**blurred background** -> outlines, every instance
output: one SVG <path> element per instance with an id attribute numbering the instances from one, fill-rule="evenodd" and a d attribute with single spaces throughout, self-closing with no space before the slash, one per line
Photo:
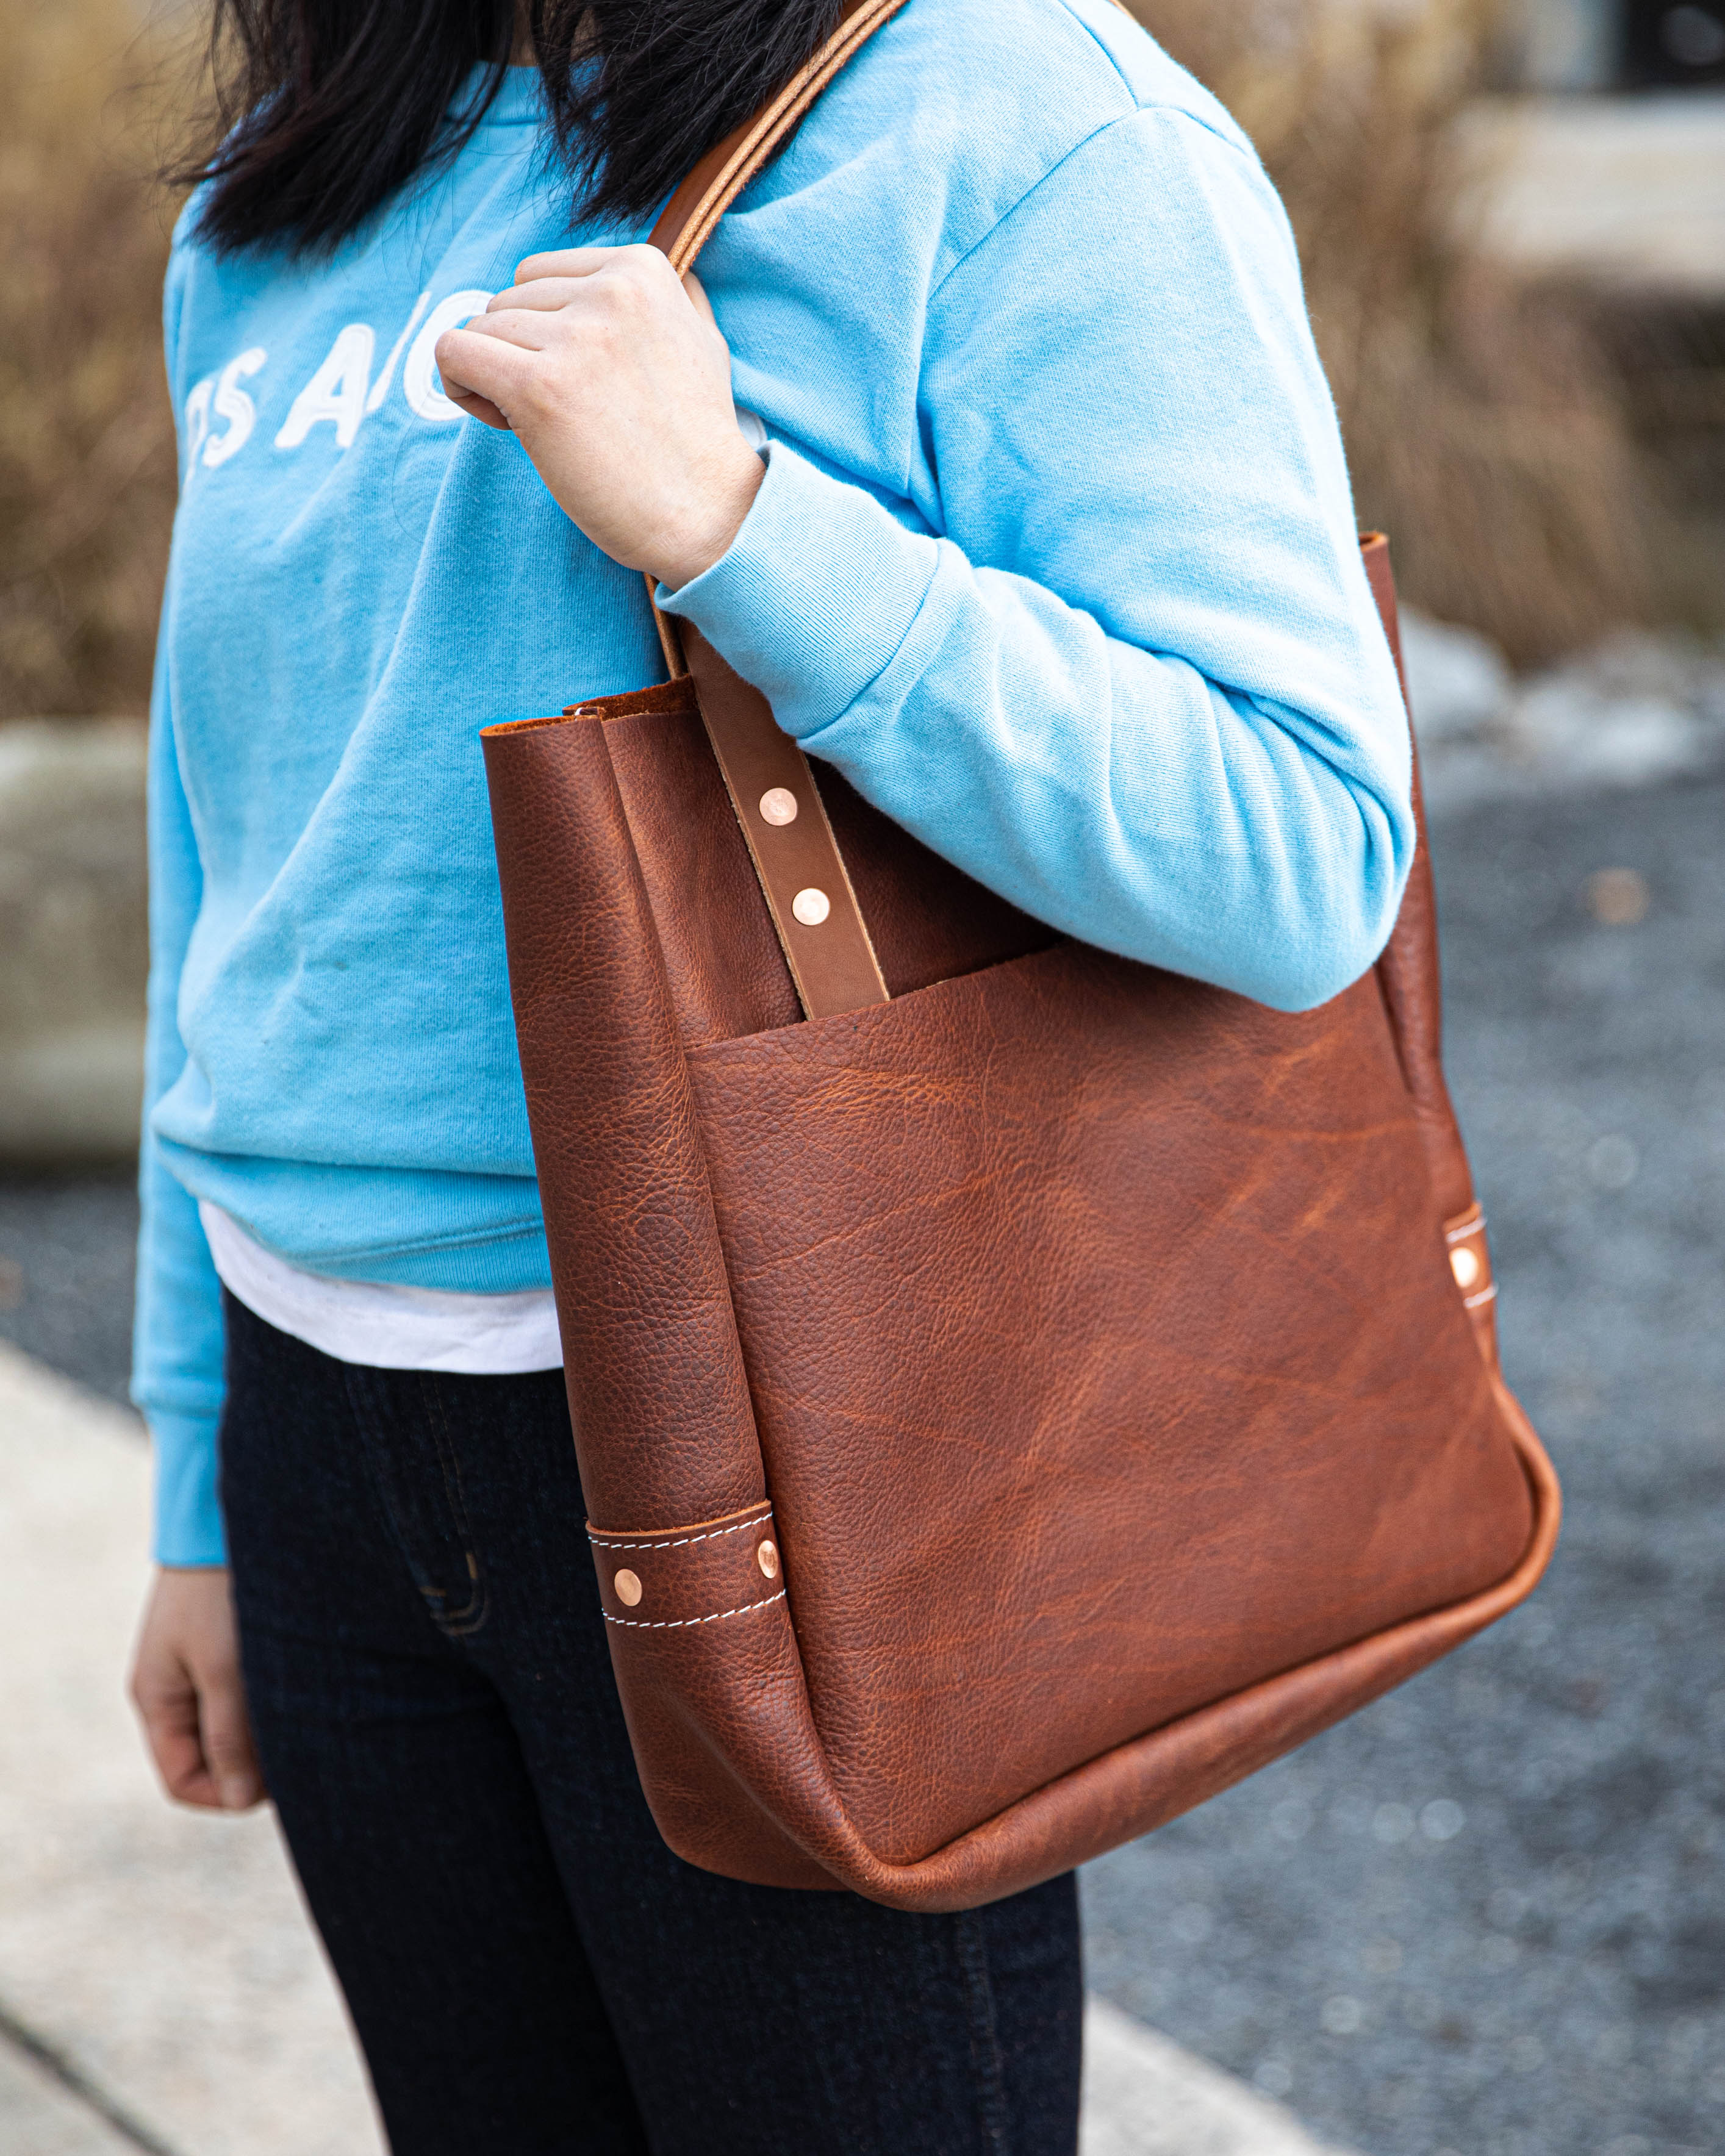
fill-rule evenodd
<path id="1" fill-rule="evenodd" d="M 1089 2156 L 1273 2156 L 1321 2145 L 1375 2156 L 1701 2156 L 1725 2144 L 1725 0 L 1134 0 L 1140 18 L 1240 116 L 1287 200 L 1353 468 L 1361 521 L 1393 534 L 1444 919 L 1450 1070 L 1497 1245 L 1507 1364 L 1567 1481 L 1569 1523 L 1549 1583 L 1495 1632 L 1291 1761 L 1086 1875 L 1092 1986 L 1101 2009 Z M 342 2028 L 265 1823 L 186 1821 L 156 1806 L 126 1727 L 117 1674 L 141 1579 L 143 1456 L 126 1393 L 143 981 L 142 726 L 176 474 L 159 349 L 158 290 L 175 204 L 153 182 L 198 96 L 198 9 L 126 0 L 0 0 L 0 2147 L 13 2156 L 115 2149 L 350 2151 L 374 2144 Z"/>

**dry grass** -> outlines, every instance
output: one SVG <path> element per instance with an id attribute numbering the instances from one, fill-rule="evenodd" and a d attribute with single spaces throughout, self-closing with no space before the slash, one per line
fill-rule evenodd
<path id="1" fill-rule="evenodd" d="M 1487 73 L 1495 40 L 1491 0 L 1135 0 L 1142 20 L 1223 99 L 1252 136 L 1287 203 L 1300 241 L 1313 322 L 1343 421 L 1362 521 L 1391 531 L 1404 593 L 1439 616 L 1485 629 L 1522 663 L 1545 659 L 1647 612 L 1649 550 L 1662 517 L 1655 478 L 1628 429 L 1621 386 L 1580 305 L 1557 293 L 1522 290 L 1468 247 L 1460 213 L 1471 176 L 1461 168 L 1453 121 Z"/>
<path id="2" fill-rule="evenodd" d="M 0 718 L 36 713 L 138 713 L 146 706 L 157 611 L 173 501 L 176 464 L 160 346 L 160 290 L 170 213 L 149 177 L 160 156 L 154 84 L 160 67 L 140 38 L 141 11 L 127 0 L 0 0 Z"/>
<path id="3" fill-rule="evenodd" d="M 1648 610 L 1648 550 L 1661 521 L 1653 481 L 1625 424 L 1620 387 L 1577 305 L 1517 289 L 1479 262 L 1457 234 L 1461 192 L 1450 122 L 1482 73 L 1491 34 L 1479 0 L 1135 0 L 1144 20 L 1240 116 L 1283 192 L 1299 234 L 1318 336 L 1343 418 L 1363 520 L 1391 530 L 1404 591 L 1434 613 L 1485 629 L 1523 663 L 1548 657 Z M 188 95 L 195 70 L 146 44 L 136 0 L 0 0 L 0 715 L 142 711 L 175 483 L 172 439 L 159 353 L 158 292 L 171 208 L 148 177 L 164 157 L 163 85 Z"/>

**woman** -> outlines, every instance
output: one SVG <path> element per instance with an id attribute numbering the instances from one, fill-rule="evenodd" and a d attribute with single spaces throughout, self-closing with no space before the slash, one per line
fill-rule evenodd
<path id="1" fill-rule="evenodd" d="M 639 241 L 673 184 L 831 30 L 833 0 L 600 0 L 598 5 L 222 0 L 239 55 L 233 121 L 176 237 L 165 315 L 184 477 L 161 642 L 154 726 L 152 985 L 136 1387 L 157 1447 L 158 1572 L 134 1684 L 161 1774 L 182 1801 L 241 1809 L 270 1792 L 346 1994 L 396 2149 L 1051 2154 L 1076 2143 L 1080 1984 L 1071 1878 L 954 1917 L 740 1885 L 687 1867 L 659 1841 L 633 1774 L 589 1566 L 510 1008 L 477 729 L 658 678 L 659 649 L 639 572 L 770 698 L 779 722 L 928 844 L 1065 932 L 1288 1009 L 1321 1003 L 1367 968 L 1389 932 L 1413 845 L 1407 739 L 1394 674 L 1358 562 L 1344 465 L 1281 208 L 1239 130 L 1110 0 L 914 0 L 872 39 L 719 228 L 691 290 Z"/>

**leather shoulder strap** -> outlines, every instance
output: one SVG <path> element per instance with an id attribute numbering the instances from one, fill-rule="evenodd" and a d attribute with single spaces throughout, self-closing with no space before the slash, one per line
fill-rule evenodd
<path id="1" fill-rule="evenodd" d="M 905 3 L 905 0 L 849 0 L 833 34 L 763 108 L 703 157 L 674 193 L 649 234 L 649 244 L 662 249 L 679 272 L 688 271 L 726 208 L 793 131 L 826 85 L 858 50 Z"/>
<path id="2" fill-rule="evenodd" d="M 707 734 L 747 843 L 805 1016 L 818 1019 L 886 1002 L 888 990 L 810 768 L 798 745 L 778 727 L 766 698 L 731 670 L 705 639 L 666 619 L 654 604 L 655 618 L 670 674 L 691 673 Z M 786 140 L 830 80 L 906 0 L 851 0 L 832 36 L 755 116 L 707 153 L 676 190 L 649 237 L 680 274 L 689 270 L 726 208 Z"/>

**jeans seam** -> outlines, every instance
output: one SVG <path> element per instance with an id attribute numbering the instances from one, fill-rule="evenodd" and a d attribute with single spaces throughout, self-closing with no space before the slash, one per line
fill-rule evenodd
<path id="1" fill-rule="evenodd" d="M 967 2004 L 972 2060 L 977 2083 L 978 2125 L 985 2156 L 1012 2156 L 1010 2123 L 995 2005 L 988 1969 L 986 1937 L 977 1912 L 961 1912 L 956 1918 L 956 1947 Z"/>
<path id="2" fill-rule="evenodd" d="M 421 1393 L 428 1403 L 445 1493 L 475 1585 L 473 1594 L 460 1610 L 444 1610 L 435 1620 L 450 1637 L 467 1637 L 480 1630 L 485 1622 L 489 1607 L 488 1584 L 474 1544 L 474 1538 L 466 1512 L 459 1460 L 449 1430 L 446 1405 L 434 1372 L 421 1372 Z"/>
<path id="3" fill-rule="evenodd" d="M 341 1383 L 362 1440 L 367 1474 L 388 1533 L 426 1609 L 426 1614 L 440 1635 L 446 1638 L 464 1636 L 484 1620 L 485 1607 L 474 1625 L 454 1625 L 439 1605 L 447 1599 L 444 1589 L 425 1586 L 420 1579 L 413 1537 L 408 1532 L 391 1491 L 389 1481 L 376 1455 L 388 1448 L 388 1437 L 379 1415 L 372 1389 L 377 1374 L 365 1366 L 341 1363 Z M 458 1513 L 457 1526 L 470 1563 L 477 1568 L 477 1554 L 465 1547 L 470 1536 L 463 1510 Z M 465 1619 L 475 1605 L 471 1599 L 456 1616 Z M 489 1604 L 482 1582 L 477 1590 L 477 1599 Z M 439 1444 L 440 1467 L 443 1447 Z"/>

